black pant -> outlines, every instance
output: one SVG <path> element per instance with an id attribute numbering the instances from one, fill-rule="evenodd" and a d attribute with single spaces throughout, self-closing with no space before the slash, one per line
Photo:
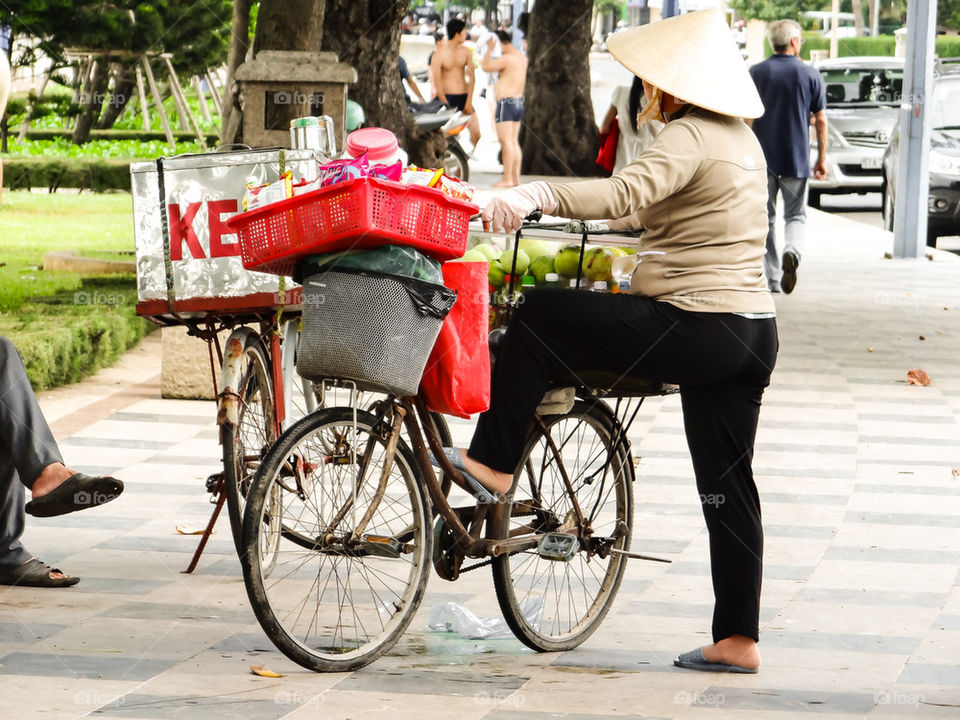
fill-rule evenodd
<path id="1" fill-rule="evenodd" d="M 569 290 L 536 290 L 526 293 L 503 342 L 494 375 L 490 409 L 480 416 L 468 455 L 500 472 L 513 472 L 522 453 L 530 420 L 553 377 L 591 370 L 602 370 L 680 385 L 685 431 L 710 539 L 711 565 L 715 598 L 713 633 L 715 642 L 735 634 L 758 638 L 763 542 L 760 506 L 751 466 L 761 398 L 775 363 L 778 345 L 775 319 L 749 319 L 729 313 L 691 312 L 643 297 Z"/>

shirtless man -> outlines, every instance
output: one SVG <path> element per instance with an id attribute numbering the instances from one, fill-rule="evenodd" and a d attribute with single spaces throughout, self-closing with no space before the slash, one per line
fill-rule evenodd
<path id="1" fill-rule="evenodd" d="M 471 143 L 475 148 L 480 138 L 480 130 L 479 123 L 472 104 L 472 96 L 475 80 L 472 52 L 464 44 L 467 37 L 466 24 L 460 19 L 451 19 L 447 24 L 447 42 L 437 46 L 430 63 L 433 79 L 436 85 L 437 98 L 446 105 L 457 109 L 469 116 L 467 127 L 470 133 Z"/>
<path id="2" fill-rule="evenodd" d="M 493 58 L 489 52 L 484 57 L 481 67 L 486 72 L 499 72 L 499 77 L 494 86 L 497 103 L 495 120 L 497 132 L 502 148 L 502 160 L 504 168 L 504 178 L 496 183 L 493 187 L 512 187 L 518 185 L 520 181 L 521 151 L 518 138 L 521 122 L 524 116 L 524 103 L 523 96 L 527 66 L 527 58 L 511 44 L 511 34 L 499 29 L 496 34 L 499 39 L 502 50 L 500 57 Z M 497 40 L 492 37 L 487 41 L 491 51 Z"/>

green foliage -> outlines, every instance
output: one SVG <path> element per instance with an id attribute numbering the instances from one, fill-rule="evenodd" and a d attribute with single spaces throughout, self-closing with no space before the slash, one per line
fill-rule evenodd
<path id="1" fill-rule="evenodd" d="M 960 28 L 960 0 L 938 0 L 937 5 L 937 25 L 940 25 L 952 28 Z"/>
<path id="2" fill-rule="evenodd" d="M 935 40 L 935 55 L 940 58 L 956 57 L 960 57 L 960 36 L 937 36 Z"/>
<path id="3" fill-rule="evenodd" d="M 800 13 L 809 10 L 816 9 L 803 2 L 796 2 L 792 0 L 730 0 L 729 7 L 734 10 L 737 16 L 746 20 L 757 19 L 769 22 L 784 19 L 790 19 L 799 20 Z"/>
<path id="4" fill-rule="evenodd" d="M 5 156 L 3 160 L 4 186 L 11 189 L 45 188 L 52 193 L 60 188 L 70 188 L 89 189 L 99 193 L 109 190 L 130 190 L 129 165 L 132 158 L 118 159 L 42 157 L 26 156 Z"/>
<path id="5" fill-rule="evenodd" d="M 894 56 L 895 38 L 891 34 L 877 37 L 842 38 L 838 39 L 838 56 Z M 811 50 L 830 50 L 830 39 L 815 32 L 803 34 L 803 45 L 801 51 L 801 58 L 809 60 Z M 771 53 L 769 46 L 765 44 L 766 52 Z"/>
<path id="6" fill-rule="evenodd" d="M 12 140 L 9 144 L 9 156 L 38 156 L 62 158 L 154 158 L 161 156 L 202 152 L 198 142 L 177 142 L 176 149 L 172 149 L 168 143 L 154 136 L 150 139 L 137 138 L 119 139 L 94 139 L 81 146 L 72 144 L 68 138 L 62 136 L 45 139 L 27 140 L 20 142 Z"/>
<path id="7" fill-rule="evenodd" d="M 95 51 L 124 50 L 135 52 L 171 52 L 178 69 L 192 74 L 225 62 L 233 4 L 228 0 L 207 0 L 197 3 L 186 0 L 158 0 L 148 3 L 137 0 L 112 0 L 108 3 L 97 0 L 5 0 L 0 6 L 0 26 L 9 25 L 15 36 L 28 36 L 40 40 L 36 51 L 29 50 L 15 61 L 21 65 L 33 65 L 41 54 L 53 60 L 55 67 L 65 67 L 64 48 L 77 47 Z"/>

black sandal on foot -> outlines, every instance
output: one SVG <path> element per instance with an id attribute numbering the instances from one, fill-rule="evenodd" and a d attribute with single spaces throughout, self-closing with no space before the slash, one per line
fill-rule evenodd
<path id="1" fill-rule="evenodd" d="M 57 578 L 51 577 L 49 573 L 58 573 L 63 574 L 61 570 L 48 566 L 36 558 L 32 558 L 18 567 L 0 572 L 0 585 L 24 587 L 66 587 L 75 585 L 80 581 L 80 577 L 66 576 Z"/>
<path id="2" fill-rule="evenodd" d="M 25 505 L 25 512 L 36 517 L 53 517 L 104 504 L 118 497 L 122 492 L 124 487 L 121 481 L 109 476 L 94 477 L 77 472 L 58 486 L 41 497 L 33 499 Z"/>

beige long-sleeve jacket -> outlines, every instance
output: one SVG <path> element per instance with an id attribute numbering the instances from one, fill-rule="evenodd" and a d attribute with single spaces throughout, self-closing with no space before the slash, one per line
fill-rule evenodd
<path id="1" fill-rule="evenodd" d="M 632 292 L 671 303 L 686 310 L 708 312 L 769 313 L 776 311 L 762 269 L 767 229 L 767 179 L 763 152 L 752 130 L 741 120 L 690 106 L 675 115 L 643 154 L 612 178 L 572 183 L 548 183 L 558 205 L 555 215 L 581 219 L 611 219 L 635 214 L 639 225 L 646 228 L 639 241 L 640 249 L 665 251 L 664 255 L 646 256 L 632 277 Z"/>

